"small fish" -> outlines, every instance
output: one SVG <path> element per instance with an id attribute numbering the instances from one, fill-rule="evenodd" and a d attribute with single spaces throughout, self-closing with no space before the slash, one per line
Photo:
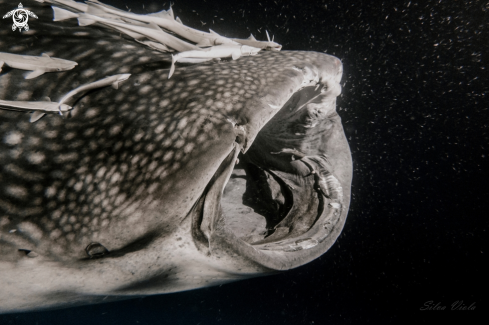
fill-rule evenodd
<path id="1" fill-rule="evenodd" d="M 72 107 L 66 104 L 64 104 L 76 95 L 83 94 L 90 90 L 105 87 L 111 85 L 114 89 L 118 89 L 120 82 L 127 80 L 130 76 L 130 74 L 121 74 L 117 75 L 113 75 L 97 81 L 80 86 L 69 92 L 64 96 L 63 96 L 59 102 L 52 102 L 47 96 L 46 101 L 10 101 L 0 100 L 0 109 L 3 109 L 19 111 L 33 111 L 30 120 L 31 123 L 35 122 L 41 118 L 47 113 L 59 113 L 61 116 L 63 112 L 71 111 Z"/>
<path id="2" fill-rule="evenodd" d="M 100 17 L 106 14 L 110 14 L 124 18 L 151 24 L 155 24 L 178 35 L 195 43 L 200 47 L 229 44 L 230 45 L 237 45 L 238 43 L 211 30 L 209 33 L 197 30 L 184 25 L 178 17 L 175 19 L 172 8 L 151 14 L 144 15 L 140 15 L 123 11 L 99 2 L 100 1 L 93 1 L 88 2 L 86 13 Z"/>
<path id="3" fill-rule="evenodd" d="M 315 181 L 315 182 L 317 186 L 316 190 L 320 191 L 324 197 L 325 196 L 326 198 L 330 198 L 330 194 L 326 180 L 320 173 L 314 170 L 310 173 L 314 175 Z"/>
<path id="4" fill-rule="evenodd" d="M 118 89 L 119 83 L 128 79 L 131 74 L 119 74 L 104 78 L 100 80 L 80 86 L 73 90 L 67 93 L 58 103 L 59 107 L 60 107 L 71 98 L 79 94 L 84 93 L 90 90 L 105 87 L 111 85 L 114 89 Z M 61 108 L 59 110 L 60 115 L 62 115 Z"/>
<path id="5" fill-rule="evenodd" d="M 70 0 L 34 0 L 41 3 L 45 3 L 62 5 L 69 8 L 73 10 L 73 9 L 79 12 L 85 12 L 87 7 L 87 5 L 86 4 Z"/>
<path id="6" fill-rule="evenodd" d="M 145 26 L 135 25 L 117 21 L 112 19 L 108 19 L 90 14 L 82 13 L 80 14 L 52 6 L 54 13 L 54 21 L 60 21 L 72 18 L 77 18 L 78 20 L 79 26 L 86 26 L 98 23 L 105 25 L 123 32 L 127 30 L 130 31 L 129 36 L 138 39 L 142 37 L 136 37 L 131 33 L 136 33 L 150 39 L 165 45 L 179 51 L 200 50 L 200 48 L 184 41 L 163 31 L 154 23 Z"/>
<path id="7" fill-rule="evenodd" d="M 78 64 L 77 62 L 56 58 L 52 58 L 48 55 L 44 53 L 39 58 L 38 56 L 22 55 L 0 52 L 0 73 L 4 64 L 12 68 L 24 70 L 31 70 L 33 71 L 25 75 L 25 79 L 33 79 L 47 72 L 65 71 L 73 69 Z"/>
<path id="8" fill-rule="evenodd" d="M 50 101 L 50 99 L 46 97 L 46 101 L 12 101 L 0 100 L 0 108 L 9 110 L 22 111 L 31 111 L 34 113 L 31 115 L 30 122 L 32 123 L 38 120 L 42 117 L 47 113 L 51 113 L 66 112 L 71 111 L 72 107 L 68 105 Z"/>
<path id="9" fill-rule="evenodd" d="M 266 50 L 275 51 L 280 51 L 282 47 L 283 46 L 273 41 L 273 36 L 271 41 L 267 30 L 266 32 L 268 40 L 269 41 L 259 41 L 255 39 L 255 37 L 251 34 L 249 38 L 245 39 L 239 39 L 233 38 L 232 40 L 241 44 L 259 48 Z"/>
<path id="10" fill-rule="evenodd" d="M 244 45 L 218 45 L 203 50 L 197 51 L 187 51 L 172 55 L 172 63 L 169 74 L 168 79 L 173 75 L 175 68 L 175 62 L 189 62 L 188 59 L 204 59 L 208 60 L 216 58 L 226 58 L 230 57 L 235 60 L 242 56 L 250 56 L 255 55 L 262 49 Z"/>

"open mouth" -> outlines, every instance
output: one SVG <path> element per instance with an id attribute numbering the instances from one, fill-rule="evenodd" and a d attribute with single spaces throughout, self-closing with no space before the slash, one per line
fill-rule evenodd
<path id="1" fill-rule="evenodd" d="M 193 237 L 199 249 L 212 253 L 217 248 L 236 251 L 261 264 L 274 269 L 285 269 L 305 264 L 326 251 L 333 243 L 343 227 L 349 202 L 349 182 L 351 178 L 351 164 L 349 151 L 339 117 L 335 112 L 336 98 L 339 92 L 335 85 L 321 84 L 318 80 L 314 80 L 291 96 L 287 102 L 260 131 L 249 149 L 242 153 L 237 145 L 221 164 L 193 211 Z M 304 254 L 307 249 L 311 254 Z M 350 178 L 342 176 L 348 174 Z"/>

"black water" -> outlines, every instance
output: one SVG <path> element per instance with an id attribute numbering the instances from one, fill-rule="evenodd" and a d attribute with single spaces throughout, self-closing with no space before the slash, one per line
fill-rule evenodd
<path id="1" fill-rule="evenodd" d="M 343 93 L 338 100 L 338 107 L 351 148 L 354 164 L 353 194 L 350 212 L 344 231 L 333 248 L 319 259 L 303 267 L 276 276 L 253 279 L 217 287 L 133 300 L 45 312 L 0 315 L 0 324 L 76 325 L 81 324 L 348 324 L 396 324 L 411 321 L 440 324 L 448 320 L 472 325 L 489 306 L 486 296 L 488 268 L 482 262 L 487 259 L 488 205 L 488 100 L 489 92 L 487 67 L 489 8 L 489 1 L 428 0 L 424 1 L 336 1 L 280 1 L 178 0 L 173 8 L 186 24 L 199 28 L 210 28 L 226 36 L 247 37 L 250 31 L 259 39 L 266 39 L 265 30 L 270 32 L 285 50 L 307 50 L 325 52 L 339 57 L 344 63 Z M 162 10 L 162 1 L 151 7 L 152 1 L 112 1 L 108 3 L 140 13 L 150 9 Z M 451 310 L 456 303 L 475 306 L 475 310 Z M 424 310 L 428 306 L 446 309 L 442 310 Z M 10 28 L 9 23 L 1 22 L 0 28 Z"/>

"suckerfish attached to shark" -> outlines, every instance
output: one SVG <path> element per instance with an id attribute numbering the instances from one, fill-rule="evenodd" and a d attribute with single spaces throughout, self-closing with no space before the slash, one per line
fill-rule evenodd
<path id="1" fill-rule="evenodd" d="M 259 41 L 255 39 L 255 37 L 251 34 L 249 38 L 247 39 L 239 39 L 233 38 L 232 40 L 241 44 L 254 47 L 259 48 L 266 50 L 276 51 L 280 51 L 282 47 L 283 46 L 279 44 L 270 39 L 268 32 L 267 30 L 266 33 L 268 40 L 267 42 L 263 41 Z"/>
<path id="2" fill-rule="evenodd" d="M 175 63 L 181 61 L 185 59 L 196 59 L 201 61 L 193 61 L 196 62 L 202 62 L 213 59 L 220 58 L 226 58 L 230 57 L 234 60 L 236 60 L 242 56 L 252 56 L 257 54 L 261 49 L 245 45 L 217 45 L 204 50 L 196 51 L 188 51 L 179 53 L 172 56 L 172 63 L 168 77 L 168 79 L 172 76 L 175 70 Z M 186 62 L 192 62 L 191 60 Z"/>
<path id="3" fill-rule="evenodd" d="M 71 111 L 72 107 L 64 103 L 72 99 L 76 96 L 79 96 L 91 90 L 108 86 L 112 86 L 114 89 L 118 89 L 120 82 L 127 80 L 130 76 L 130 74 L 122 74 L 118 75 L 110 76 L 100 80 L 83 85 L 69 92 L 61 98 L 59 102 L 43 101 L 34 102 L 22 101 L 8 101 L 0 100 L 0 108 L 21 111 L 33 111 L 30 120 L 31 123 L 35 122 L 41 118 L 47 113 L 59 113 L 61 116 L 63 112 Z"/>
<path id="4" fill-rule="evenodd" d="M 61 5 L 76 11 L 81 12 L 85 12 L 87 9 L 87 4 L 78 2 L 71 0 L 34 0 L 40 3 L 54 4 Z"/>
<path id="5" fill-rule="evenodd" d="M 30 118 L 31 123 L 35 122 L 45 115 L 47 113 L 53 113 L 66 112 L 71 111 L 72 107 L 68 105 L 50 101 L 51 100 L 43 101 L 10 101 L 0 100 L 0 109 L 7 109 L 11 110 L 32 112 L 33 113 Z"/>
<path id="6" fill-rule="evenodd" d="M 148 23 L 153 23 L 159 26 L 177 34 L 195 43 L 200 47 L 219 45 L 236 45 L 238 43 L 228 38 L 222 36 L 214 32 L 210 33 L 203 32 L 189 27 L 174 19 L 173 11 L 171 7 L 168 11 L 164 10 L 160 12 L 146 15 L 140 15 L 116 9 L 96 1 L 89 1 L 87 4 L 87 8 L 86 12 L 94 15 L 98 15 L 106 13 L 116 15 L 121 17 Z"/>
<path id="7" fill-rule="evenodd" d="M 131 74 L 119 74 L 104 78 L 100 80 L 83 85 L 69 92 L 59 100 L 58 105 L 61 107 L 66 102 L 75 96 L 79 95 L 94 89 L 110 86 L 115 89 L 119 89 L 119 84 L 129 78 Z M 62 115 L 61 110 L 59 110 L 60 114 Z"/>
<path id="8" fill-rule="evenodd" d="M 48 22 L 53 14 L 52 8 L 35 3 L 31 8 L 40 18 L 33 29 L 19 38 L 16 32 L 1 33 L 0 51 L 20 55 L 46 52 L 78 63 L 77 68 L 63 73 L 47 73 L 35 79 L 24 79 L 22 70 L 10 69 L 0 75 L 0 97 L 6 109 L 0 110 L 0 313 L 80 305 L 195 289 L 285 271 L 308 263 L 325 253 L 334 243 L 343 229 L 349 208 L 352 173 L 351 155 L 336 106 L 343 70 L 341 61 L 334 56 L 312 51 L 261 51 L 254 56 L 182 67 L 169 79 L 172 57 L 119 34 L 112 29 L 78 26 L 68 21 Z M 60 100 L 55 104 L 62 110 L 73 106 L 64 119 L 51 113 L 35 123 L 29 123 L 25 115 L 14 110 L 32 107 L 30 103 L 46 97 Z M 13 0 L 0 2 L 0 12 L 11 10 L 19 4 Z M 198 60 L 206 57 L 183 58 Z"/>
<path id="9" fill-rule="evenodd" d="M 139 34 L 168 46 L 178 51 L 200 50 L 199 47 L 183 41 L 159 29 L 156 25 L 149 25 L 146 27 L 127 24 L 110 19 L 106 19 L 101 17 L 89 14 L 83 14 L 85 13 L 78 14 L 53 6 L 55 16 L 54 21 L 61 21 L 72 18 L 77 18 L 80 26 L 87 26 L 97 22 L 108 26 L 117 28 L 122 31 L 127 30 Z M 147 28 L 150 26 L 153 28 Z"/>
<path id="10" fill-rule="evenodd" d="M 56 72 L 70 70 L 74 68 L 77 64 L 77 62 L 51 57 L 44 53 L 40 57 L 27 55 L 22 55 L 0 52 L 0 73 L 4 64 L 12 68 L 26 70 L 33 70 L 25 76 L 25 79 L 30 79 L 35 78 L 47 72 Z"/>
<path id="11" fill-rule="evenodd" d="M 87 4 L 71 4 L 75 1 L 59 1 L 53 0 L 48 2 L 50 3 L 62 5 L 71 11 L 52 6 L 55 13 L 54 21 L 60 21 L 72 18 L 78 18 L 80 13 L 84 13 L 92 15 L 96 17 L 114 19 L 120 23 L 124 22 L 133 24 L 137 21 L 149 24 L 152 29 L 156 29 L 154 25 L 161 27 L 174 33 L 194 43 L 199 47 L 205 47 L 219 45 L 236 45 L 241 44 L 268 50 L 280 51 L 281 45 L 271 40 L 267 32 L 268 42 L 258 41 L 252 35 L 247 39 L 231 39 L 220 35 L 212 30 L 208 33 L 191 28 L 182 24 L 181 20 L 174 17 L 172 8 L 155 13 L 144 15 L 140 15 L 124 11 L 104 4 L 96 0 L 87 1 Z M 129 29 L 125 28 L 120 25 L 106 24 L 106 25 L 116 29 L 138 40 L 144 35 L 133 28 Z M 82 17 L 82 25 L 92 24 L 96 20 Z M 157 45 L 158 50 L 162 49 Z M 148 45 L 154 48 L 156 46 Z"/>

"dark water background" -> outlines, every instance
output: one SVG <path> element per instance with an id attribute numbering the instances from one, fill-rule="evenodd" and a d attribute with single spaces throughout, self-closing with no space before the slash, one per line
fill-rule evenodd
<path id="1" fill-rule="evenodd" d="M 247 280 L 223 286 L 120 302 L 43 312 L 0 315 L 0 325 L 15 324 L 51 325 L 170 324 L 406 324 L 410 321 L 439 324 L 447 320 L 474 325 L 489 307 L 487 296 L 488 283 L 487 246 L 489 209 L 488 166 L 489 87 L 487 70 L 489 2 L 444 0 L 420 1 L 337 1 L 281 1 L 177 0 L 173 9 L 186 25 L 202 29 L 209 27 L 226 36 L 245 38 L 252 32 L 257 39 L 266 40 L 265 29 L 270 32 L 285 50 L 307 50 L 324 52 L 337 56 L 344 64 L 343 92 L 338 101 L 338 111 L 342 118 L 353 156 L 354 174 L 351 209 L 343 232 L 331 250 L 310 264 L 275 276 Z M 127 6 L 137 13 L 167 9 L 169 1 L 104 1 L 122 8 Z M 451 310 L 451 305 L 457 302 L 477 307 L 471 311 Z M 433 305 L 446 306 L 446 310 L 422 310 L 430 300 Z"/>

